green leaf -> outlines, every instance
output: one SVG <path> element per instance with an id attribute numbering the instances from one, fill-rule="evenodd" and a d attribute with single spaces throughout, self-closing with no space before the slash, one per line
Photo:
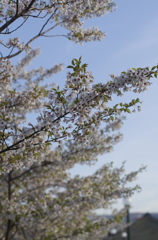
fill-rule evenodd
<path id="1" fill-rule="evenodd" d="M 45 144 L 46 146 L 50 146 L 52 144 L 50 142 L 46 142 Z"/>
<path id="2" fill-rule="evenodd" d="M 80 56 L 79 59 L 80 63 L 82 59 L 82 56 Z"/>
<path id="3" fill-rule="evenodd" d="M 49 105 L 45 105 L 46 108 L 51 109 L 53 108 Z"/>
<path id="4" fill-rule="evenodd" d="M 72 65 L 75 65 L 74 59 L 71 61 Z"/>
<path id="5" fill-rule="evenodd" d="M 130 109 L 126 109 L 126 112 L 131 113 Z"/>
<path id="6" fill-rule="evenodd" d="M 88 66 L 88 64 L 84 64 L 80 67 L 84 68 Z"/>
<path id="7" fill-rule="evenodd" d="M 110 116 L 110 120 L 112 120 L 113 122 L 114 118 L 113 116 L 112 116 Z"/>
<path id="8" fill-rule="evenodd" d="M 74 67 L 70 65 L 68 66 L 66 67 L 68 68 L 74 68 Z"/>

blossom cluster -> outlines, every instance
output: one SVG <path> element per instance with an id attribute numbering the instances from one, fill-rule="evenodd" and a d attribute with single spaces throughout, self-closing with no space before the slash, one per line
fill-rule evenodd
<path id="1" fill-rule="evenodd" d="M 104 32 L 95 27 L 85 29 L 84 24 L 85 20 L 95 17 L 100 17 L 111 11 L 115 8 L 115 3 L 111 0 L 83 1 L 77 0 L 73 0 L 69 1 L 65 0 L 48 1 L 30 0 L 26 1 L 22 0 L 18 1 L 10 1 L 4 0 L 0 2 L 0 12 L 1 20 L 0 33 L 5 34 L 10 34 L 15 31 L 22 26 L 28 19 L 33 17 L 38 18 L 47 19 L 42 24 L 41 29 L 37 35 L 32 37 L 26 42 L 20 42 L 18 37 L 11 38 L 5 43 L 1 43 L 3 47 L 11 49 L 11 50 L 8 54 L 1 52 L 1 58 L 11 58 L 19 54 L 25 50 L 28 54 L 30 50 L 30 43 L 36 39 L 41 36 L 45 36 L 45 34 L 57 27 L 59 25 L 66 28 L 66 35 L 60 35 L 66 37 L 71 40 L 77 43 L 92 41 L 99 41 L 106 36 Z M 12 28 L 11 23 L 19 19 L 20 17 L 22 21 L 16 29 Z M 49 24 L 48 28 L 45 26 Z"/>
<path id="2" fill-rule="evenodd" d="M 85 144 L 87 138 L 89 134 L 94 132 L 96 126 L 100 124 L 103 120 L 107 122 L 109 121 L 109 115 L 113 114 L 115 115 L 119 114 L 119 110 L 112 108 L 108 107 L 108 103 L 111 99 L 113 94 L 120 95 L 121 90 L 123 87 L 123 92 L 131 90 L 138 92 L 146 90 L 146 87 L 152 83 L 149 80 L 149 75 L 150 71 L 146 69 L 139 69 L 136 71 L 130 70 L 118 77 L 112 76 L 113 80 L 105 84 L 98 84 L 92 85 L 93 81 L 92 75 L 88 72 L 84 73 L 80 73 L 76 75 L 69 73 L 67 75 L 66 85 L 64 90 L 55 89 L 51 90 L 48 96 L 50 100 L 48 109 L 44 113 L 42 118 L 38 119 L 42 127 L 46 126 L 46 122 L 49 127 L 54 126 L 53 129 L 57 127 L 53 125 L 57 122 L 59 131 L 58 132 L 58 137 L 61 137 L 60 133 L 60 129 L 63 129 L 61 125 L 61 119 L 60 115 L 64 117 L 64 122 L 71 122 L 76 126 L 72 132 L 72 136 L 76 139 L 80 140 Z M 133 101 L 127 106 L 132 106 L 138 103 Z M 100 108 L 105 109 L 100 112 Z M 84 130 L 86 125 L 86 131 Z"/>
<path id="3" fill-rule="evenodd" d="M 10 88 L 10 86 L 13 76 L 13 66 L 8 59 L 4 59 L 6 60 L 1 60 L 0 65 L 0 100 L 3 97 Z"/>
<path id="4" fill-rule="evenodd" d="M 45 239 L 57 240 L 58 239 L 69 240 L 94 239 L 101 238 L 101 234 L 106 232 L 116 221 L 117 217 L 112 221 L 90 218 L 90 213 L 98 208 L 106 208 L 110 206 L 113 200 L 131 195 L 136 190 L 140 190 L 137 186 L 129 188 L 126 184 L 134 179 L 142 169 L 125 175 L 124 165 L 119 168 L 114 168 L 112 164 L 106 164 L 99 170 L 91 176 L 83 177 L 78 176 L 72 177 L 69 170 L 77 164 L 86 164 L 91 165 L 95 163 L 99 155 L 112 151 L 115 144 L 122 140 L 122 135 L 117 131 L 121 128 L 124 118 L 120 113 L 127 112 L 138 103 L 138 99 L 125 103 L 114 104 L 112 100 L 113 95 L 122 96 L 126 91 L 144 92 L 151 83 L 149 79 L 158 74 L 158 66 L 153 67 L 150 71 L 147 67 L 143 69 L 131 69 L 118 76 L 111 75 L 111 81 L 95 84 L 92 73 L 87 70 L 87 64 L 81 64 L 81 58 L 72 60 L 72 65 L 67 67 L 73 71 L 67 73 L 65 85 L 62 89 L 43 83 L 45 79 L 50 77 L 62 70 L 62 64 L 56 65 L 49 69 L 42 68 L 27 70 L 27 67 L 39 53 L 39 49 L 31 49 L 30 44 L 40 36 L 47 36 L 48 32 L 59 26 L 66 28 L 66 35 L 60 35 L 79 43 L 90 41 L 100 40 L 106 35 L 95 27 L 84 29 L 85 20 L 95 17 L 99 17 L 114 9 L 116 5 L 110 0 L 89 0 L 85 1 L 77 0 L 22 0 L 16 1 L 0 0 L 0 16 L 1 20 L 0 33 L 5 34 L 11 34 L 20 28 L 25 28 L 24 23 L 29 19 L 40 19 L 43 24 L 37 35 L 29 38 L 28 42 L 20 42 L 19 38 L 15 36 L 6 41 L 0 41 L 1 46 L 5 49 L 0 56 L 0 164 L 0 239 L 12 240 L 34 239 L 38 240 Z M 14 67 L 9 59 L 20 54 L 24 49 L 26 55 Z M 15 25 L 16 20 L 19 25 Z"/>
<path id="5" fill-rule="evenodd" d="M 138 92 L 146 90 L 146 86 L 150 85 L 150 78 L 157 73 L 157 66 L 150 70 L 146 68 L 144 69 L 129 70 L 117 77 L 112 75 L 112 80 L 106 83 L 94 84 L 93 74 L 86 70 L 87 64 L 81 64 L 81 58 L 72 60 L 72 65 L 67 67 L 73 70 L 67 74 L 64 88 L 54 87 L 50 89 L 40 86 L 39 83 L 46 77 L 56 72 L 61 69 L 61 65 L 52 67 L 53 70 L 38 70 L 34 72 L 24 72 L 23 68 L 29 64 L 32 58 L 36 56 L 35 51 L 26 58 L 26 62 L 22 59 L 16 67 L 11 68 L 12 74 L 12 81 L 8 82 L 8 87 L 5 93 L 1 99 L 0 118 L 0 170 L 1 174 L 0 179 L 0 197 L 2 195 L 0 225 L 5 226 L 8 219 L 24 231 L 26 236 L 31 239 L 35 236 L 39 240 L 48 236 L 54 239 L 67 235 L 71 240 L 82 237 L 85 234 L 98 234 L 105 228 L 115 224 L 115 220 L 111 223 L 99 220 L 97 222 L 89 218 L 90 211 L 100 208 L 107 208 L 111 203 L 115 199 L 127 196 L 140 189 L 137 186 L 132 188 L 127 188 L 126 183 L 132 181 L 142 169 L 135 172 L 124 175 L 124 167 L 116 168 L 107 164 L 93 175 L 86 177 L 70 177 L 68 171 L 77 163 L 90 165 L 95 163 L 99 154 L 103 154 L 112 151 L 113 145 L 117 143 L 122 139 L 122 135 L 118 131 L 121 126 L 124 119 L 120 114 L 124 111 L 128 110 L 138 102 L 133 100 L 127 104 L 114 104 L 112 107 L 112 97 L 114 94 L 119 95 L 127 91 L 132 90 Z M 37 118 L 37 123 L 23 123 L 27 113 L 37 109 L 41 111 Z M 26 83 L 18 89 L 18 85 L 21 78 L 25 79 Z M 23 238 L 19 230 L 16 235 L 19 240 Z M 8 200 L 8 183 L 12 193 Z M 53 221 L 54 227 L 51 229 L 49 228 Z M 3 226 L 2 235 L 6 231 Z"/>
<path id="6" fill-rule="evenodd" d="M 115 94 L 120 95 L 121 89 L 123 89 L 123 92 L 131 90 L 140 92 L 145 90 L 147 85 L 151 85 L 149 79 L 152 71 L 146 69 L 130 70 L 121 74 L 119 77 L 112 76 L 113 80 L 108 82 L 105 84 L 93 84 L 93 77 L 91 72 L 85 71 L 86 66 L 85 64 L 81 65 L 79 60 L 74 60 L 72 68 L 76 69 L 76 66 L 79 69 L 72 73 L 68 72 L 65 84 L 65 88 L 62 90 L 58 87 L 48 91 L 48 100 L 46 107 L 41 115 L 37 117 L 37 124 L 34 125 L 30 124 L 26 127 L 16 127 L 25 114 L 32 109 L 39 109 L 45 104 L 39 100 L 45 99 L 44 98 L 45 91 L 42 95 L 42 88 L 35 86 L 29 86 L 32 88 L 27 90 L 29 91 L 24 90 L 20 93 L 14 91 L 11 93 L 9 103 L 4 97 L 3 101 L 4 107 L 2 108 L 0 126 L 2 131 L 6 133 L 7 144 L 5 143 L 2 144 L 2 152 L 5 151 L 4 147 L 14 151 L 14 148 L 17 147 L 17 154 L 32 145 L 34 146 L 33 148 L 38 150 L 38 146 L 42 139 L 42 144 L 47 143 L 58 143 L 58 148 L 62 150 L 62 147 L 65 140 L 74 141 L 78 150 L 89 148 L 96 138 L 101 142 L 105 144 L 104 138 L 107 146 L 102 147 L 103 151 L 110 151 L 113 144 L 121 140 L 121 136 L 113 136 L 103 135 L 104 131 L 99 129 L 103 121 L 107 124 L 106 128 L 106 132 L 120 128 L 122 121 L 119 114 L 123 111 L 130 112 L 129 108 L 136 105 L 138 101 L 133 100 L 127 104 L 114 105 L 113 107 L 108 107 L 108 102 L 112 100 L 112 95 Z M 14 107 L 16 114 L 12 120 L 13 114 L 9 109 Z M 17 166 L 24 167 L 26 163 L 22 162 L 20 166 L 17 160 Z M 35 158 L 31 157 L 33 163 L 38 160 Z M 67 148 L 72 148 L 70 143 Z M 15 134 L 15 128 L 17 129 Z"/>
<path id="7" fill-rule="evenodd" d="M 91 233 L 96 234 L 99 230 L 101 226 L 107 228 L 113 224 L 117 224 L 115 220 L 109 222 L 106 220 L 100 220 L 96 222 L 93 218 L 89 219 L 89 211 L 98 207 L 107 207 L 112 199 L 117 197 L 118 195 L 125 196 L 129 193 L 127 188 L 125 188 L 122 176 L 124 171 L 123 167 L 115 169 L 114 170 L 111 164 L 108 164 L 91 176 L 83 178 L 75 177 L 70 179 L 67 174 L 61 171 L 61 166 L 59 166 L 45 162 L 43 166 L 43 171 L 40 171 L 40 165 L 35 165 L 27 169 L 23 172 L 12 172 L 11 179 L 13 183 L 12 191 L 15 191 L 10 201 L 1 200 L 1 206 L 7 205 L 7 215 L 5 208 L 2 208 L 0 219 L 0 223 L 4 223 L 4 219 L 8 218 L 17 225 L 18 224 L 20 230 L 22 227 L 27 237 L 32 237 L 36 235 L 36 239 L 41 239 L 41 233 L 43 239 L 46 235 L 55 238 L 61 237 L 67 235 L 73 240 L 79 235 L 81 237 L 86 233 Z M 4 184 L 0 186 L 1 191 L 0 195 L 3 199 L 6 194 Z M 22 236 L 19 230 L 17 233 L 18 239 L 22 239 L 23 235 Z M 50 223 L 52 224 L 53 221 L 53 228 L 50 228 Z M 62 186 L 62 191 L 59 190 Z M 132 192 L 135 189 L 131 189 Z M 43 217 L 45 220 L 43 223 Z"/>
<path id="8" fill-rule="evenodd" d="M 25 47 L 24 43 L 20 43 L 19 37 L 18 39 L 17 37 L 15 38 L 9 39 L 7 43 L 6 44 L 7 48 L 9 48 L 13 47 L 14 48 L 15 47 L 19 49 L 19 50 L 23 50 Z"/>
<path id="9" fill-rule="evenodd" d="M 117 89 L 119 88 L 124 90 L 122 91 L 128 91 L 132 89 L 130 88 L 134 88 L 133 91 L 135 92 L 139 92 L 139 93 L 144 91 L 148 88 L 147 87 L 151 85 L 151 83 L 149 80 L 150 74 L 150 70 L 146 68 L 141 68 L 143 69 L 137 68 L 139 69 L 130 69 L 126 72 L 121 73 L 121 75 L 119 76 L 115 76 L 111 75 L 111 76 L 114 81 L 115 86 L 112 86 Z"/>
<path id="10" fill-rule="evenodd" d="M 81 28 L 78 32 L 74 31 L 69 32 L 67 36 L 68 36 L 69 39 L 76 42 L 77 43 L 82 43 L 84 40 L 84 42 L 95 41 L 99 41 L 97 40 L 101 41 L 106 35 L 106 34 L 102 32 L 97 28 L 95 27 L 96 28 L 92 27 L 94 28 L 83 29 L 83 31 Z"/>

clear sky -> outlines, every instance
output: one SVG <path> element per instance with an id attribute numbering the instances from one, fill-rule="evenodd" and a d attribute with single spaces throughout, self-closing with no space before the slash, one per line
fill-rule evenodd
<path id="1" fill-rule="evenodd" d="M 57 63 L 64 63 L 65 67 L 70 64 L 71 60 L 82 55 L 84 62 L 89 64 L 89 68 L 93 73 L 96 82 L 105 82 L 110 79 L 109 74 L 118 74 L 123 71 L 133 67 L 143 67 L 156 65 L 158 61 L 158 0 L 117 0 L 118 7 L 116 12 L 107 14 L 103 17 L 89 21 L 87 24 L 98 26 L 107 32 L 107 37 L 101 42 L 87 43 L 83 45 L 78 45 L 63 38 L 42 38 L 33 43 L 33 46 L 42 48 L 42 52 L 32 66 L 37 66 L 41 65 L 48 68 Z M 135 97 L 139 97 L 143 102 L 142 111 L 138 113 L 128 115 L 123 127 L 121 130 L 124 136 L 123 141 L 116 145 L 113 152 L 99 157 L 99 161 L 95 166 L 90 168 L 86 166 L 82 167 L 78 166 L 73 170 L 73 174 L 77 174 L 82 173 L 82 175 L 90 174 L 107 162 L 115 161 L 115 166 L 120 166 L 123 161 L 126 160 L 126 168 L 128 172 L 138 169 L 142 164 L 147 166 L 147 170 L 141 174 L 135 183 L 141 184 L 142 189 L 141 193 L 136 194 L 132 199 L 132 212 L 158 212 L 158 123 L 158 80 L 153 79 L 153 83 L 147 92 L 138 95 L 130 94 L 125 97 L 127 101 Z M 66 68 L 63 72 L 58 74 L 51 80 L 62 85 L 65 78 Z M 32 33 L 36 30 L 28 28 L 28 32 Z M 122 201 L 117 206 L 122 208 Z M 23 33 L 24 38 L 27 32 Z"/>

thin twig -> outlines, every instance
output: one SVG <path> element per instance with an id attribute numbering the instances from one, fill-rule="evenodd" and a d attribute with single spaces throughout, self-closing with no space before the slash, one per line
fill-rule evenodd
<path id="1" fill-rule="evenodd" d="M 19 9 L 19 0 L 17 0 L 16 3 L 16 14 L 18 17 Z"/>
<path id="2" fill-rule="evenodd" d="M 18 27 L 11 31 L 5 32 L 7 33 L 1 33 L 4 34 L 10 34 L 14 32 L 20 28 L 20 27 L 24 25 L 24 23 L 28 20 L 28 16 L 23 22 L 23 23 L 18 26 Z"/>
<path id="3" fill-rule="evenodd" d="M 8 21 L 2 26 L 0 28 L 0 33 L 4 31 L 3 30 L 7 29 L 9 25 L 10 25 L 16 20 L 22 16 L 29 11 L 33 4 L 36 0 L 32 0 L 28 6 L 17 15 L 16 13 L 9 21 Z"/>

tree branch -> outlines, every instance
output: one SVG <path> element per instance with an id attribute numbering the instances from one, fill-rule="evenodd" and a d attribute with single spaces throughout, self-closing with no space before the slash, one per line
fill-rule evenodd
<path id="1" fill-rule="evenodd" d="M 3 33 L 4 34 L 10 34 L 14 32 L 20 28 L 20 27 L 24 25 L 24 23 L 28 20 L 28 16 L 18 27 L 13 30 L 9 32 Z M 3 43 L 3 45 L 4 45 L 4 44 Z M 6 47 L 7 47 L 7 46 L 6 45 Z"/>
<path id="2" fill-rule="evenodd" d="M 19 11 L 19 0 L 17 0 L 16 3 L 16 15 L 18 15 Z"/>
<path id="3" fill-rule="evenodd" d="M 10 202 L 11 198 L 11 170 L 8 174 L 8 199 Z M 5 240 L 9 240 L 10 233 L 11 227 L 11 222 L 12 224 L 11 219 L 8 219 L 7 224 L 7 228 L 5 238 Z"/>
<path id="4" fill-rule="evenodd" d="M 28 47 L 30 43 L 31 43 L 38 38 L 45 35 L 45 33 L 46 33 L 50 31 L 60 24 L 64 22 L 61 22 L 55 24 L 55 25 L 43 32 L 41 32 L 44 28 L 48 22 L 49 19 L 50 21 L 50 17 L 42 27 L 40 31 L 37 35 L 32 38 L 26 43 L 24 48 L 11 55 L 5 56 L 6 57 L 1 57 L 0 60 L 5 59 L 9 59 L 14 57 L 18 55 L 22 52 L 24 51 L 25 47 Z"/>
<path id="5" fill-rule="evenodd" d="M 19 10 L 18 5 L 18 0 L 16 4 L 17 4 L 16 13 L 14 16 L 1 27 L 0 28 L 0 33 L 2 33 L 2 31 L 6 29 L 10 25 L 20 17 L 22 16 L 29 11 L 33 4 L 36 0 L 32 0 L 28 6 L 18 14 L 18 8 Z"/>

